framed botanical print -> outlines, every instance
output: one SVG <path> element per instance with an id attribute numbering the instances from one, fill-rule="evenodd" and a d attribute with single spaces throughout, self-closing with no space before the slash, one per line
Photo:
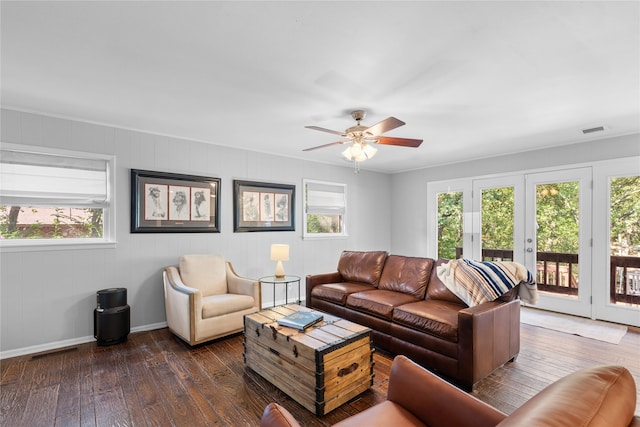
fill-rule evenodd
<path id="1" fill-rule="evenodd" d="M 218 178 L 131 169 L 131 233 L 179 233 L 202 232 L 214 233 L 219 232 L 219 200 L 221 180 Z"/>
<path id="2" fill-rule="evenodd" d="M 295 231 L 295 185 L 282 184 L 248 181 L 234 180 L 234 232 L 266 231 Z"/>

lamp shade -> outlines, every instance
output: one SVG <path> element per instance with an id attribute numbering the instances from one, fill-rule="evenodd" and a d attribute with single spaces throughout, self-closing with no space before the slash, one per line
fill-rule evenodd
<path id="1" fill-rule="evenodd" d="M 275 278 L 285 278 L 285 273 L 282 261 L 287 261 L 289 258 L 289 245 L 283 244 L 271 244 L 270 259 L 277 262 L 275 273 Z"/>
<path id="2" fill-rule="evenodd" d="M 272 244 L 270 252 L 270 259 L 273 261 L 285 261 L 289 260 L 289 245 L 285 244 Z"/>

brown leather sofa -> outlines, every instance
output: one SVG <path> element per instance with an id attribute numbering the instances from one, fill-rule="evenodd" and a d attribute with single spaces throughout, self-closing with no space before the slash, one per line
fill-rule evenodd
<path id="1" fill-rule="evenodd" d="M 508 416 L 500 411 L 455 387 L 402 356 L 394 358 L 389 380 L 387 400 L 342 421 L 334 425 L 339 427 L 358 426 L 370 426 L 491 427 L 495 426 L 504 427 L 516 426 L 539 427 L 640 427 L 640 418 L 634 416 L 636 401 L 636 386 L 633 378 L 626 368 L 619 366 L 598 366 L 581 370 L 571 374 L 550 385 Z M 285 408 L 276 403 L 270 403 L 265 409 L 260 423 L 260 427 L 299 427 L 298 422 Z"/>
<path id="2" fill-rule="evenodd" d="M 447 289 L 437 276 L 435 266 L 448 260 L 390 255 L 383 251 L 344 251 L 339 259 L 337 272 L 306 276 L 306 305 L 371 328 L 374 346 L 394 354 L 403 354 L 420 364 L 447 377 L 466 390 L 471 390 L 474 384 L 500 366 L 516 358 L 520 345 L 520 303 L 517 297 L 517 287 L 493 301 L 470 307 Z"/>

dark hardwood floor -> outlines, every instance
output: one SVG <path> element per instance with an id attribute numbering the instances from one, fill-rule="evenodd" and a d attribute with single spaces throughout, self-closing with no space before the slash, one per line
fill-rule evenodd
<path id="1" fill-rule="evenodd" d="M 265 405 L 272 401 L 280 402 L 295 415 L 303 425 L 314 426 L 330 425 L 385 399 L 392 358 L 388 355 L 376 351 L 374 386 L 360 396 L 319 419 L 245 366 L 243 360 L 243 338 L 237 335 L 191 349 L 165 329 L 131 334 L 126 343 L 103 347 L 90 343 L 49 353 L 17 357 L 1 361 L 0 426 L 192 426 L 217 425 L 226 426 L 257 425 Z M 547 385 L 577 369 L 598 364 L 620 364 L 629 368 L 640 386 L 640 332 L 631 329 L 618 346 L 523 324 L 520 355 L 516 361 L 500 368 L 476 385 L 473 395 L 509 414 Z M 640 391 L 636 413 L 640 415 Z"/>

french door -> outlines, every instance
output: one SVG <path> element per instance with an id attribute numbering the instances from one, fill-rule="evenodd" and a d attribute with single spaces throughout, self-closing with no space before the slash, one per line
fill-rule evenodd
<path id="1" fill-rule="evenodd" d="M 592 285 L 591 274 L 592 270 L 591 183 L 591 168 L 580 168 L 561 171 L 530 174 L 525 176 L 525 242 L 524 263 L 530 271 L 535 272 L 540 298 L 537 307 L 585 317 L 592 317 Z"/>
<path id="2" fill-rule="evenodd" d="M 477 260 L 511 260 L 522 263 L 536 276 L 540 298 L 538 307 L 580 316 L 640 326 L 640 191 L 640 157 L 597 162 L 590 166 L 556 171 L 536 172 L 482 179 L 470 178 L 428 183 L 428 199 L 434 203 L 430 206 L 428 227 L 437 239 L 429 239 L 428 254 L 433 257 L 452 258 L 469 258 Z"/>
<path id="3" fill-rule="evenodd" d="M 512 260 L 524 264 L 536 277 L 540 296 L 537 307 L 580 316 L 591 317 L 591 189 L 591 167 L 558 171 L 515 175 L 495 178 L 473 180 L 472 205 L 472 258 L 479 260 Z"/>
<path id="4" fill-rule="evenodd" d="M 594 234 L 594 241 L 605 243 L 594 245 L 594 318 L 606 320 L 640 327 L 640 157 L 604 161 L 596 164 L 594 168 Z"/>

